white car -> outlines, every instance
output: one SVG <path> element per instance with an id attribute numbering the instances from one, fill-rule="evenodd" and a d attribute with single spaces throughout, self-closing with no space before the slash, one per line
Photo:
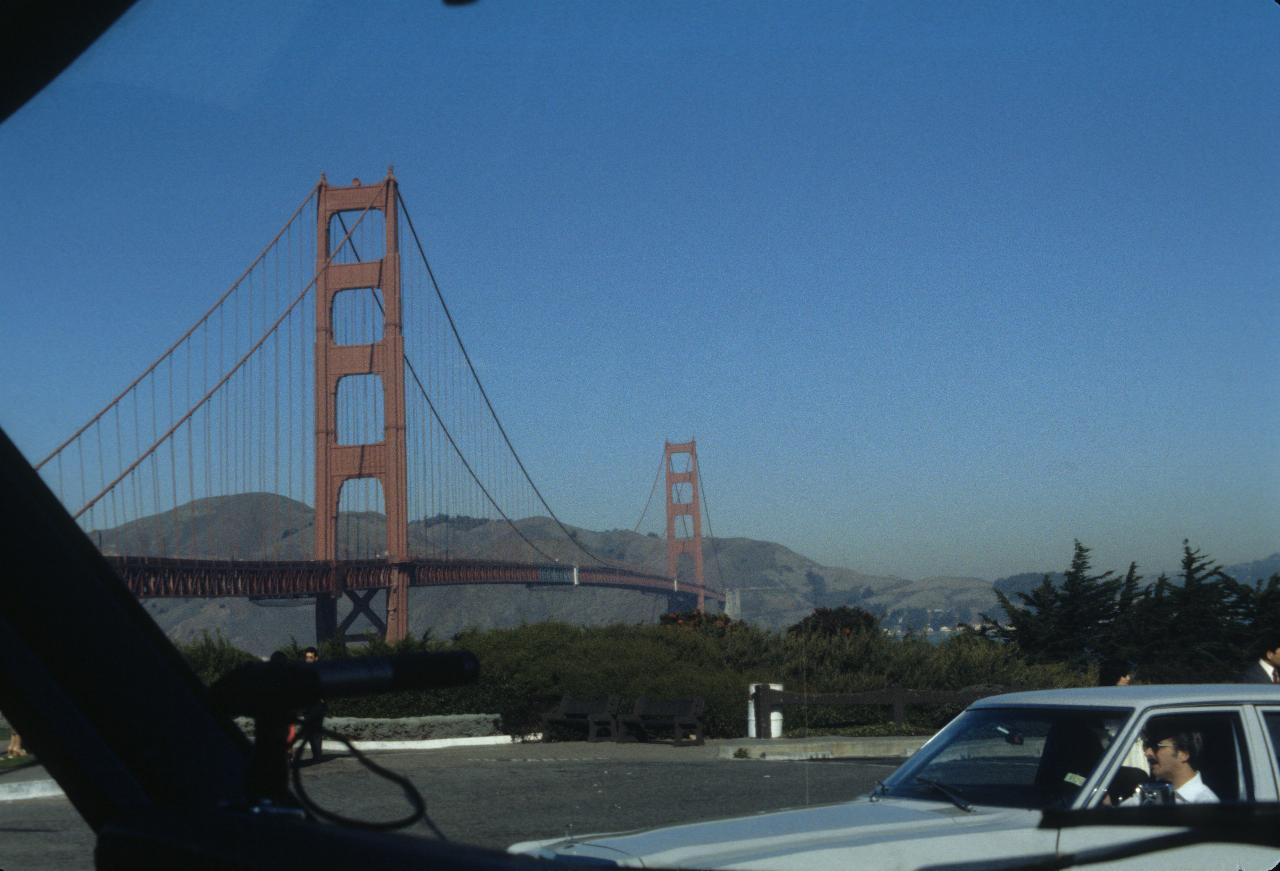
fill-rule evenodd
<path id="1" fill-rule="evenodd" d="M 1205 748 L 1197 764 L 1201 777 L 1223 803 L 1277 802 L 1280 749 L 1280 686 L 1242 684 L 1121 687 L 1036 691 L 990 697 L 972 704 L 870 794 L 849 802 L 636 832 L 519 843 L 510 852 L 585 863 L 656 868 L 842 869 L 910 869 L 953 863 L 1008 861 L 1021 857 L 1063 855 L 1170 833 L 1171 829 L 1120 825 L 1054 829 L 1038 828 L 1043 810 L 1105 807 L 1129 792 L 1148 772 L 1133 770 L 1142 757 L 1140 734 L 1148 723 L 1157 728 L 1172 718 L 1200 733 Z M 1271 870 L 1280 862 L 1280 848 L 1218 843 L 1182 847 L 1106 864 L 1108 868 Z M 1106 813 L 1128 815 L 1131 801 Z"/>

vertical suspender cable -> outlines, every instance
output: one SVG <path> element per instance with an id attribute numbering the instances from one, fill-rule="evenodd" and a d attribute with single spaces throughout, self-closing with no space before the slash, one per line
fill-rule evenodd
<path id="1" fill-rule="evenodd" d="M 550 507 L 533 481 L 510 440 L 484 388 L 472 363 L 428 261 L 422 244 L 407 208 L 397 192 L 397 196 L 431 283 L 439 300 L 443 312 L 478 390 L 506 445 L 538 499 L 565 536 L 584 554 L 598 563 L 606 565 L 610 563 L 594 555 L 576 540 Z"/>
<path id="2" fill-rule="evenodd" d="M 708 500 L 706 494 L 705 482 L 699 464 L 696 467 L 696 478 L 698 482 L 701 496 L 701 504 L 707 521 L 708 535 L 712 545 L 713 558 L 716 565 L 717 578 L 722 594 L 724 591 L 724 578 L 721 567 L 719 556 L 717 540 L 713 532 Z"/>

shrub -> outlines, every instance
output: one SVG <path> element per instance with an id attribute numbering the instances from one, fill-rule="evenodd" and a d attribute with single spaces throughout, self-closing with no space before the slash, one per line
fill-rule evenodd
<path id="1" fill-rule="evenodd" d="M 240 664 L 258 660 L 254 655 L 234 647 L 219 631 L 212 635 L 205 630 L 199 639 L 185 644 L 176 644 L 177 648 L 200 679 L 207 685 L 211 685 Z"/>
<path id="2" fill-rule="evenodd" d="M 468 687 L 329 700 L 332 716 L 389 717 L 476 713 L 499 713 L 506 730 L 517 735 L 539 730 L 541 715 L 555 706 L 561 696 L 620 696 L 625 710 L 641 696 L 664 698 L 700 696 L 706 700 L 705 728 L 710 737 L 738 737 L 745 734 L 748 684 L 781 681 L 791 692 L 844 693 L 898 686 L 920 689 L 960 689 L 979 684 L 1026 688 L 1079 684 L 1080 676 L 1060 665 L 1029 665 L 1016 648 L 974 635 L 958 636 L 936 646 L 919 639 L 894 639 L 878 631 L 770 631 L 730 619 L 684 619 L 674 614 L 664 625 L 584 627 L 545 622 L 507 629 L 463 632 L 450 642 L 410 639 L 391 646 L 378 639 L 362 647 L 324 646 L 321 658 L 392 654 L 431 650 L 468 649 L 481 663 L 479 682 Z M 787 708 L 787 732 L 803 724 L 807 729 L 873 734 L 892 728 L 888 706 Z M 253 656 L 235 649 L 221 636 L 207 636 L 181 649 L 202 679 L 210 682 Z M 936 728 L 957 712 L 953 707 L 909 708 L 910 727 L 918 732 Z M 301 650 L 296 643 L 284 652 L 300 658 Z"/>

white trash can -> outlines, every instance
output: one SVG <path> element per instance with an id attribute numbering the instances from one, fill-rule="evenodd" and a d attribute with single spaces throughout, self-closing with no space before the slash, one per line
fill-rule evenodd
<path id="1" fill-rule="evenodd" d="M 758 738 L 757 732 L 754 699 L 755 691 L 762 686 L 772 690 L 781 691 L 785 688 L 781 684 L 771 683 L 767 684 L 761 683 L 753 683 L 749 685 L 747 713 L 747 738 Z M 770 716 L 770 733 L 772 738 L 781 738 L 783 729 L 783 715 L 781 710 L 773 710 Z"/>

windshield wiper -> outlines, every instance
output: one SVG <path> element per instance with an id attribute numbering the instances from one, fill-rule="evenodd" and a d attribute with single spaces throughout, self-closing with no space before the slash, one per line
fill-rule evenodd
<path id="1" fill-rule="evenodd" d="M 961 796 L 955 789 L 935 780 L 919 776 L 915 776 L 914 781 L 929 787 L 941 794 L 952 802 L 955 806 L 964 811 L 968 812 L 972 812 L 972 805 Z"/>

